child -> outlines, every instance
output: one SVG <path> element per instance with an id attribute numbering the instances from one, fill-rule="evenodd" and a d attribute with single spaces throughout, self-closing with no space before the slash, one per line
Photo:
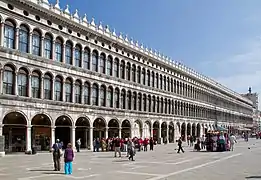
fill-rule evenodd
<path id="1" fill-rule="evenodd" d="M 64 157 L 65 167 L 64 166 L 65 173 L 66 175 L 71 174 L 72 174 L 72 162 L 74 158 L 74 154 L 71 143 L 68 143 L 67 147 L 64 153 Z"/>

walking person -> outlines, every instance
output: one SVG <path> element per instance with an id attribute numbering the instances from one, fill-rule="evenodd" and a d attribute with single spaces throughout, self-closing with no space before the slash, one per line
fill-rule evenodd
<path id="1" fill-rule="evenodd" d="M 135 154 L 135 148 L 134 141 L 133 143 L 130 139 L 131 148 L 130 149 L 130 155 L 128 159 L 132 161 L 135 161 L 133 158 Z"/>
<path id="2" fill-rule="evenodd" d="M 74 157 L 74 153 L 72 148 L 72 144 L 70 143 L 68 143 L 67 147 L 64 153 L 64 161 L 65 165 L 64 166 L 65 174 L 67 175 L 72 174 L 72 164 Z"/>
<path id="3" fill-rule="evenodd" d="M 184 151 L 182 147 L 182 138 L 180 137 L 178 141 L 178 149 L 177 153 L 180 153 L 180 149 L 184 154 Z"/>
<path id="4" fill-rule="evenodd" d="M 57 139 L 55 144 L 53 144 L 52 149 L 53 158 L 54 166 L 54 171 L 60 171 L 61 168 L 60 161 L 62 154 L 62 145 L 60 143 L 59 139 Z"/>
<path id="5" fill-rule="evenodd" d="M 121 151 L 120 147 L 121 147 L 120 139 L 117 137 L 115 140 L 115 156 L 113 157 L 117 157 L 117 153 L 119 153 L 119 157 L 121 157 Z"/>
<path id="6" fill-rule="evenodd" d="M 79 138 L 76 142 L 76 146 L 77 152 L 80 152 L 81 140 L 81 138 Z"/>
<path id="7" fill-rule="evenodd" d="M 236 138 L 233 134 L 231 134 L 230 139 L 230 145 L 231 147 L 230 146 L 232 152 L 234 149 L 234 144 L 237 143 Z"/>
<path id="8" fill-rule="evenodd" d="M 150 149 L 150 151 L 153 151 L 154 145 L 154 141 L 152 137 L 151 137 L 149 141 Z"/>

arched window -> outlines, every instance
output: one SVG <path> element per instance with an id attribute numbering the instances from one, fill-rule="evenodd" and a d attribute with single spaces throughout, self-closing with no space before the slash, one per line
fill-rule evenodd
<path id="1" fill-rule="evenodd" d="M 105 86 L 102 85 L 100 89 L 100 105 L 102 106 L 106 106 L 106 97 L 105 90 Z"/>
<path id="2" fill-rule="evenodd" d="M 84 104 L 88 104 L 89 106 L 90 102 L 90 84 L 86 82 L 84 85 Z"/>
<path id="3" fill-rule="evenodd" d="M 163 89 L 163 85 L 162 80 L 163 82 L 162 75 L 160 74 L 159 84 L 159 88 L 162 89 Z"/>
<path id="4" fill-rule="evenodd" d="M 151 96 L 149 94 L 148 99 L 148 111 L 151 112 Z"/>
<path id="5" fill-rule="evenodd" d="M 137 101 L 136 103 L 137 98 L 137 94 L 138 93 L 134 92 L 132 97 L 133 105 L 133 110 L 137 110 Z"/>
<path id="6" fill-rule="evenodd" d="M 75 50 L 75 66 L 77 67 L 81 67 L 81 47 L 78 45 L 76 45 Z"/>
<path id="7" fill-rule="evenodd" d="M 27 89 L 28 91 L 28 74 L 24 69 L 20 69 L 18 73 L 18 95 L 21 96 L 28 96 Z"/>
<path id="8" fill-rule="evenodd" d="M 140 112 L 142 109 L 142 96 L 140 92 L 138 95 L 138 103 L 137 101 L 138 108 L 137 108 Z"/>
<path id="9" fill-rule="evenodd" d="M 137 83 L 141 83 L 141 68 L 142 67 L 138 66 L 137 71 Z"/>
<path id="10" fill-rule="evenodd" d="M 174 93 L 178 92 L 177 91 L 177 84 L 175 78 L 174 80 Z"/>
<path id="11" fill-rule="evenodd" d="M 159 77 L 157 72 L 156 75 L 156 88 L 159 88 Z"/>
<path id="12" fill-rule="evenodd" d="M 105 73 L 105 63 L 106 63 L 105 59 L 105 55 L 103 52 L 100 56 L 100 65 L 99 63 L 100 69 L 100 73 L 106 74 Z"/>
<path id="13" fill-rule="evenodd" d="M 128 91 L 127 94 L 127 105 L 128 105 L 127 109 L 130 110 L 131 110 L 131 91 Z"/>
<path id="14" fill-rule="evenodd" d="M 19 49 L 21 52 L 28 53 L 29 45 L 29 31 L 27 27 L 23 25 L 20 26 L 19 35 Z"/>
<path id="15" fill-rule="evenodd" d="M 62 62 L 62 52 L 63 54 L 62 49 L 62 43 L 63 43 L 61 39 L 59 38 L 57 38 L 55 44 L 55 61 L 60 62 Z"/>
<path id="16" fill-rule="evenodd" d="M 41 48 L 41 35 L 38 31 L 34 30 L 32 36 L 32 54 L 35 55 L 40 56 Z"/>
<path id="17" fill-rule="evenodd" d="M 170 88 L 171 92 L 173 92 L 173 79 L 171 77 Z"/>
<path id="18" fill-rule="evenodd" d="M 121 70 L 120 71 L 122 80 L 123 79 L 125 79 L 125 63 L 122 59 L 120 67 Z"/>
<path id="19" fill-rule="evenodd" d="M 145 79 L 146 81 L 145 76 L 145 68 L 142 69 L 141 79 L 141 83 L 144 85 L 146 85 L 146 83 Z"/>
<path id="20" fill-rule="evenodd" d="M 72 102 L 72 80 L 68 78 L 67 77 L 65 84 L 65 101 L 68 102 Z"/>
<path id="21" fill-rule="evenodd" d="M 107 75 L 112 76 L 112 57 L 110 56 L 108 56 L 107 61 Z"/>
<path id="22" fill-rule="evenodd" d="M 123 90 L 121 92 L 121 105 L 122 109 L 125 109 L 126 108 L 125 103 L 126 105 L 126 92 L 127 91 Z"/>
<path id="23" fill-rule="evenodd" d="M 65 53 L 65 60 L 66 64 L 72 64 L 72 56 L 73 48 L 72 50 L 73 46 L 72 48 L 72 43 L 68 41 L 66 42 Z"/>
<path id="24" fill-rule="evenodd" d="M 166 88 L 167 91 L 170 91 L 170 84 L 169 77 L 167 77 Z"/>
<path id="25" fill-rule="evenodd" d="M 52 37 L 48 34 L 46 34 L 44 40 L 44 57 L 47 59 L 51 59 L 52 57 Z"/>
<path id="26" fill-rule="evenodd" d="M 5 22 L 4 31 L 4 47 L 12 49 L 16 48 L 15 47 L 15 24 L 12 22 L 8 20 Z"/>
<path id="27" fill-rule="evenodd" d="M 108 87 L 107 96 L 107 106 L 109 107 L 113 107 L 113 103 L 112 99 L 113 95 L 113 91 L 112 87 Z"/>
<path id="28" fill-rule="evenodd" d="M 167 91 L 166 90 L 166 76 L 164 76 L 163 79 L 163 90 Z"/>
<path id="29" fill-rule="evenodd" d="M 58 101 L 63 101 L 63 99 L 62 94 L 63 96 L 62 87 L 62 78 L 58 76 L 55 78 L 55 100 Z"/>
<path id="30" fill-rule="evenodd" d="M 147 80 L 146 85 L 151 86 L 150 77 L 150 71 L 148 69 L 147 71 L 146 78 L 147 76 L 146 80 L 146 82 Z"/>
<path id="31" fill-rule="evenodd" d="M 120 96 L 119 90 L 117 87 L 115 90 L 114 97 L 115 107 L 118 108 L 119 108 L 119 106 L 120 100 L 119 102 Z"/>
<path id="32" fill-rule="evenodd" d="M 150 81 L 151 87 L 155 87 L 155 85 L 154 81 L 155 77 L 154 78 L 155 74 L 152 70 L 151 75 Z"/>
<path id="33" fill-rule="evenodd" d="M 15 72 L 13 68 L 9 66 L 5 66 L 4 69 L 3 85 L 3 93 L 6 94 L 14 95 L 15 81 L 14 76 L 15 78 Z"/>
<path id="34" fill-rule="evenodd" d="M 164 111 L 164 99 L 162 98 L 160 99 L 161 103 L 161 111 L 159 112 L 163 113 Z"/>
<path id="35" fill-rule="evenodd" d="M 114 76 L 118 78 L 119 76 L 119 59 L 115 58 L 114 63 Z"/>
<path id="36" fill-rule="evenodd" d="M 98 55 L 97 51 L 93 51 L 92 56 L 92 71 L 98 72 Z"/>
<path id="37" fill-rule="evenodd" d="M 31 93 L 33 98 L 40 98 L 40 76 L 38 72 L 33 72 L 31 78 Z"/>
<path id="38" fill-rule="evenodd" d="M 136 82 L 136 67 L 134 63 L 132 66 L 132 81 L 135 82 Z"/>
<path id="39" fill-rule="evenodd" d="M 130 72 L 131 74 L 130 67 L 131 69 L 130 64 L 131 63 L 127 63 L 126 70 L 126 79 L 130 81 Z"/>
<path id="40" fill-rule="evenodd" d="M 152 108 L 152 112 L 155 112 L 156 108 L 155 104 L 156 106 L 155 97 L 154 95 L 152 98 L 152 106 L 151 104 Z"/>
<path id="41" fill-rule="evenodd" d="M 84 69 L 88 69 L 89 71 L 90 67 L 90 50 L 87 48 L 85 48 L 84 51 L 83 63 L 83 67 Z"/>
<path id="42" fill-rule="evenodd" d="M 160 100 L 158 96 L 157 99 L 157 108 L 156 109 L 157 113 L 160 113 Z"/>
<path id="43" fill-rule="evenodd" d="M 75 94 L 75 103 L 81 103 L 81 83 L 78 81 L 76 81 L 75 84 L 75 90 L 74 88 Z"/>
<path id="44" fill-rule="evenodd" d="M 51 92 L 52 88 L 52 81 L 51 81 L 52 79 L 50 75 L 49 74 L 45 74 L 44 77 L 44 99 L 46 99 L 51 100 L 52 98 L 52 90 Z"/>
<path id="45" fill-rule="evenodd" d="M 172 113 L 171 112 L 171 109 L 172 105 L 170 99 L 168 101 L 168 114 Z"/>
<path id="46" fill-rule="evenodd" d="M 98 85 L 97 84 L 93 84 L 92 91 L 92 105 L 98 106 L 98 92 L 99 94 L 98 89 Z"/>
<path id="47" fill-rule="evenodd" d="M 147 110 L 147 98 L 145 94 L 143 96 L 143 101 L 142 99 L 143 105 L 143 111 L 146 112 Z"/>
<path id="48" fill-rule="evenodd" d="M 180 92 L 180 86 L 179 81 L 175 82 L 177 83 L 177 87 L 176 85 L 177 88 L 176 91 L 178 95 Z"/>

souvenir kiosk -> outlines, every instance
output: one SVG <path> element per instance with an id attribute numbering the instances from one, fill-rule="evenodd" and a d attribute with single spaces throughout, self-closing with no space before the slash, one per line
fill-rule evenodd
<path id="1" fill-rule="evenodd" d="M 208 131 L 206 135 L 206 140 L 205 142 L 206 146 L 206 150 L 209 152 L 221 152 L 226 151 L 230 149 L 229 144 L 229 138 L 227 133 L 227 129 L 224 128 L 220 126 L 217 126 L 217 129 L 212 131 Z"/>

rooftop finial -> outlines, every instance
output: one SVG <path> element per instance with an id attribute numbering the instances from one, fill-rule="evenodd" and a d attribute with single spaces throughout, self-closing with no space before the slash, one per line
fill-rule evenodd
<path id="1" fill-rule="evenodd" d="M 122 32 L 120 32 L 119 38 L 122 39 L 123 39 L 122 34 Z"/>
<path id="2" fill-rule="evenodd" d="M 49 4 L 48 0 L 42 0 L 42 2 L 49 5 Z"/>
<path id="3" fill-rule="evenodd" d="M 79 19 L 78 10 L 79 9 L 76 9 L 73 17 L 77 19 Z"/>
<path id="4" fill-rule="evenodd" d="M 64 12 L 68 14 L 70 14 L 69 7 L 69 5 L 66 5 L 66 8 Z"/>
<path id="5" fill-rule="evenodd" d="M 135 44 L 138 48 L 139 46 L 139 42 L 137 40 Z"/>
<path id="6" fill-rule="evenodd" d="M 125 36 L 125 41 L 128 42 L 129 42 L 127 33 Z"/>
<path id="7" fill-rule="evenodd" d="M 99 27 L 97 27 L 101 30 L 103 30 L 102 22 L 100 20 Z"/>
<path id="8" fill-rule="evenodd" d="M 92 18 L 91 25 L 94 26 L 95 26 L 95 20 L 96 19 Z"/>
<path id="9" fill-rule="evenodd" d="M 113 34 L 115 37 L 116 35 L 116 31 L 114 27 Z"/>
<path id="10" fill-rule="evenodd" d="M 105 30 L 107 33 L 110 33 L 109 25 L 106 25 Z"/>
<path id="11" fill-rule="evenodd" d="M 142 48 L 140 49 L 144 49 L 143 43 L 142 42 L 140 47 Z"/>
<path id="12" fill-rule="evenodd" d="M 60 0 L 56 0 L 55 8 L 60 9 Z"/>
<path id="13" fill-rule="evenodd" d="M 87 15 L 85 14 L 84 13 L 83 22 L 88 23 Z"/>
<path id="14" fill-rule="evenodd" d="M 130 43 L 133 45 L 134 44 L 133 39 L 132 37 Z"/>

